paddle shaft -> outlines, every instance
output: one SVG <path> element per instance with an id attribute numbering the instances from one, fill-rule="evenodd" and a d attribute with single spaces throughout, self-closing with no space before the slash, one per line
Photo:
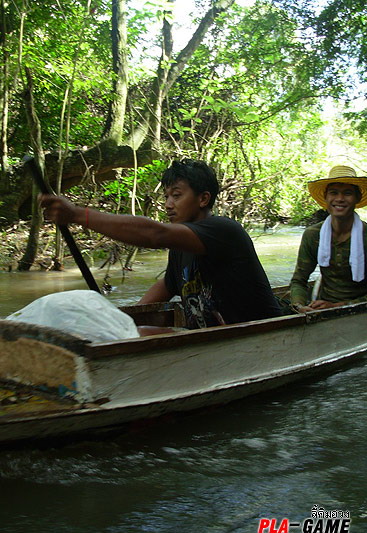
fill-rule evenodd
<path id="1" fill-rule="evenodd" d="M 83 276 L 89 288 L 99 293 L 101 292 L 94 278 L 81 253 L 77 246 L 73 237 L 69 229 L 66 225 L 57 225 L 71 253 Z M 46 185 L 41 172 L 33 157 L 26 162 L 31 170 L 31 173 L 38 187 L 43 194 L 53 194 Z"/>

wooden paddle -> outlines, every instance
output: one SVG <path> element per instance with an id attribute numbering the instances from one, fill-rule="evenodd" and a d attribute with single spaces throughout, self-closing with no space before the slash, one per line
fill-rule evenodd
<path id="1" fill-rule="evenodd" d="M 101 294 L 101 292 L 94 278 L 81 253 L 77 246 L 73 237 L 69 229 L 66 225 L 58 225 L 61 233 L 68 247 L 86 282 L 89 288 Z M 25 164 L 27 164 L 31 171 L 32 176 L 40 190 L 44 194 L 54 194 L 52 190 L 49 189 L 45 182 L 41 172 L 34 158 L 25 158 Z"/>

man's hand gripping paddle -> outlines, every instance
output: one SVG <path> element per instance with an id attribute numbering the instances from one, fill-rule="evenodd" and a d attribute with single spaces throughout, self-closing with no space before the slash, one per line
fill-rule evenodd
<path id="1" fill-rule="evenodd" d="M 94 278 L 81 253 L 77 246 L 73 237 L 69 229 L 66 225 L 58 225 L 61 233 L 68 247 L 86 282 L 89 288 L 99 293 L 101 292 Z M 24 159 L 25 163 L 29 167 L 32 176 L 40 190 L 44 194 L 54 194 L 45 183 L 42 173 L 37 164 L 34 158 L 28 157 Z"/>

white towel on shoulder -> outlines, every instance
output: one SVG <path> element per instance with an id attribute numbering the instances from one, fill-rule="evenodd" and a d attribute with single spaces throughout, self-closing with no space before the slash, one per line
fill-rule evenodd
<path id="1" fill-rule="evenodd" d="M 365 276 L 365 262 L 363 236 L 363 224 L 358 215 L 354 212 L 354 220 L 351 233 L 351 241 L 349 263 L 351 267 L 353 281 L 359 282 L 363 280 Z M 324 222 L 321 228 L 318 251 L 318 264 L 323 267 L 329 266 L 330 262 L 332 232 L 331 219 L 331 215 L 329 215 Z"/>

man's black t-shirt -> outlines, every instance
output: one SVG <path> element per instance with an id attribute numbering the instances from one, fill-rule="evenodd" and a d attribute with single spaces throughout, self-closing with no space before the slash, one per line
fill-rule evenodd
<path id="1" fill-rule="evenodd" d="M 168 291 L 173 295 L 181 295 L 183 303 L 188 327 L 192 329 L 280 316 L 281 312 L 271 290 L 269 282 L 258 258 L 251 239 L 239 223 L 227 218 L 212 216 L 197 222 L 184 224 L 196 233 L 206 248 L 206 255 L 199 255 L 170 249 L 165 281 Z"/>

